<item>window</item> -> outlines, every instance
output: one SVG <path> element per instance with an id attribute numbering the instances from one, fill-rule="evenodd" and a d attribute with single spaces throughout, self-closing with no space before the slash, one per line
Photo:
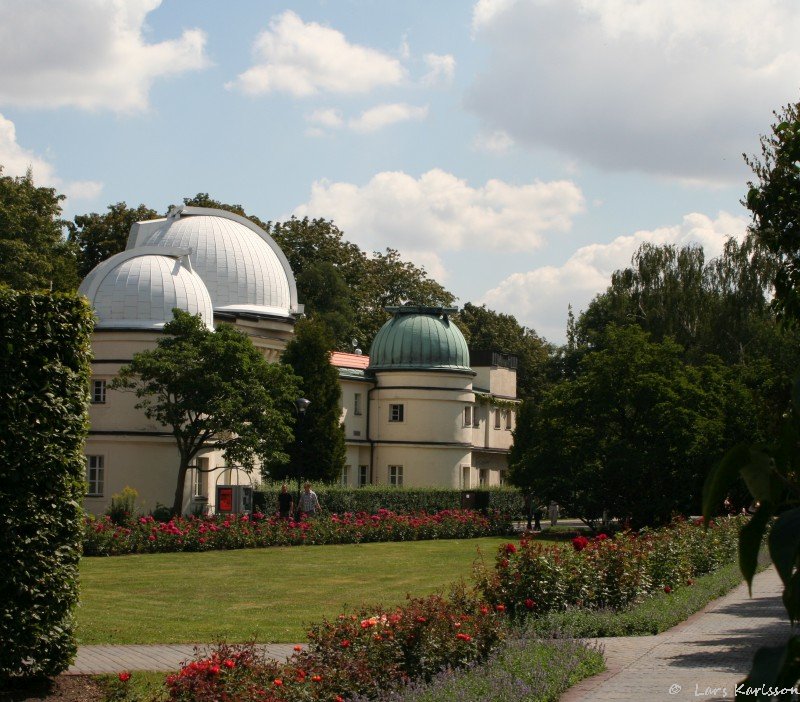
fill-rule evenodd
<path id="1" fill-rule="evenodd" d="M 389 404 L 389 422 L 404 422 L 404 404 Z"/>
<path id="2" fill-rule="evenodd" d="M 504 412 L 505 416 L 505 430 L 513 430 L 513 411 L 509 410 Z"/>
<path id="3" fill-rule="evenodd" d="M 388 481 L 389 485 L 396 486 L 402 486 L 403 482 L 403 466 L 397 465 L 389 465 L 388 468 Z"/>
<path id="4" fill-rule="evenodd" d="M 501 411 L 498 407 L 495 411 L 494 425 L 494 429 L 499 430 L 501 427 Z"/>
<path id="5" fill-rule="evenodd" d="M 472 416 L 473 414 L 473 426 L 478 428 L 480 419 L 479 408 L 478 406 L 474 406 L 473 409 Z"/>
<path id="6" fill-rule="evenodd" d="M 92 380 L 91 399 L 92 404 L 104 404 L 106 401 L 106 380 Z"/>
<path id="7" fill-rule="evenodd" d="M 462 465 L 462 488 L 467 489 L 471 488 L 471 479 L 470 481 L 471 470 L 470 466 L 466 465 Z"/>
<path id="8" fill-rule="evenodd" d="M 362 397 L 361 393 L 354 393 L 354 415 L 362 415 Z"/>
<path id="9" fill-rule="evenodd" d="M 483 487 L 487 486 L 488 482 L 488 469 L 480 469 L 479 474 L 479 486 Z"/>
<path id="10" fill-rule="evenodd" d="M 350 465 L 346 465 L 342 468 L 341 477 L 341 482 L 342 486 L 347 486 L 349 482 Z"/>
<path id="11" fill-rule="evenodd" d="M 209 458 L 198 458 L 196 462 L 196 467 L 194 471 L 193 482 L 193 493 L 194 497 L 207 497 L 207 485 Z"/>
<path id="12" fill-rule="evenodd" d="M 502 469 L 499 473 L 499 484 L 504 487 L 507 483 L 507 471 L 503 470 Z"/>
<path id="13" fill-rule="evenodd" d="M 368 465 L 359 465 L 359 487 L 369 484 L 369 469 Z"/>
<path id="14" fill-rule="evenodd" d="M 103 496 L 104 490 L 104 456 L 100 455 L 90 455 L 86 456 L 87 466 L 87 495 L 91 497 L 99 497 Z"/>
<path id="15" fill-rule="evenodd" d="M 470 405 L 464 408 L 464 426 L 468 427 L 473 425 L 473 409 Z"/>

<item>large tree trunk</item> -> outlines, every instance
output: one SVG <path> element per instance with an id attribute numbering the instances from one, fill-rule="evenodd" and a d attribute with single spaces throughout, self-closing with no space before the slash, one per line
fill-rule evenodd
<path id="1" fill-rule="evenodd" d="M 185 483 L 185 479 L 188 469 L 188 460 L 181 458 L 181 461 L 178 474 L 173 506 L 172 511 L 174 516 L 181 516 L 182 514 L 183 503 Z"/>

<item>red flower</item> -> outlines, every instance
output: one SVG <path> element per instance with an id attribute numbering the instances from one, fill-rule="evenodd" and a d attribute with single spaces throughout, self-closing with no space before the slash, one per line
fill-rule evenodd
<path id="1" fill-rule="evenodd" d="M 689 586 L 693 585 L 694 584 L 694 580 L 692 579 L 688 579 L 686 584 Z"/>
<path id="2" fill-rule="evenodd" d="M 314 682 L 321 682 L 322 680 L 322 676 L 317 674 L 317 675 L 312 676 L 311 680 Z"/>
<path id="3" fill-rule="evenodd" d="M 129 680 L 131 676 L 130 672 L 125 671 L 118 674 L 119 681 L 126 682 Z"/>
<path id="4" fill-rule="evenodd" d="M 603 541 L 609 538 L 608 535 L 604 533 L 599 533 L 595 538 L 596 541 Z"/>
<path id="5" fill-rule="evenodd" d="M 663 589 L 665 593 L 669 594 L 670 593 L 672 592 L 672 588 L 668 585 L 665 585 Z"/>
<path id="6" fill-rule="evenodd" d="M 500 603 L 495 606 L 496 611 L 500 612 L 504 612 L 506 608 L 504 604 Z"/>
<path id="7" fill-rule="evenodd" d="M 217 665 L 213 665 L 209 667 L 209 672 L 214 675 L 219 674 L 221 668 Z"/>
<path id="8" fill-rule="evenodd" d="M 516 546 L 512 543 L 507 543 L 503 548 L 503 549 L 506 554 L 514 554 L 518 551 L 517 550 Z"/>
<path id="9" fill-rule="evenodd" d="M 573 548 L 577 551 L 581 551 L 587 547 L 589 541 L 586 537 L 582 536 L 578 536 L 574 538 L 573 537 L 572 542 Z"/>
<path id="10" fill-rule="evenodd" d="M 223 664 L 226 668 L 231 669 L 235 667 L 235 661 L 234 661 L 230 659 L 226 659 L 223 663 Z"/>
<path id="11" fill-rule="evenodd" d="M 301 645 L 295 645 L 293 648 L 293 650 L 298 652 L 303 650 Z"/>
<path id="12" fill-rule="evenodd" d="M 279 687 L 283 685 L 283 681 L 280 679 L 275 679 L 273 682 L 273 684 L 277 687 Z"/>
<path id="13" fill-rule="evenodd" d="M 341 647 L 344 648 L 348 648 L 350 645 L 350 641 L 348 640 L 342 640 L 340 644 Z"/>
<path id="14" fill-rule="evenodd" d="M 525 601 L 525 607 L 529 610 L 533 609 L 535 606 L 535 602 L 532 598 L 527 598 Z"/>
<path id="15" fill-rule="evenodd" d="M 467 642 L 471 641 L 471 636 L 467 634 L 463 633 L 458 633 L 457 635 L 456 633 L 456 638 L 464 641 Z"/>

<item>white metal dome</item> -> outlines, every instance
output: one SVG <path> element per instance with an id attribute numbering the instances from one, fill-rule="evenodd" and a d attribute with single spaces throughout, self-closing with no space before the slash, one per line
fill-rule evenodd
<path id="1" fill-rule="evenodd" d="M 206 208 L 182 207 L 172 211 L 167 218 L 151 224 L 149 230 L 133 233 L 134 240 L 127 245 L 137 247 L 139 243 L 157 247 L 177 247 L 189 249 L 192 267 L 200 276 L 208 289 L 215 312 L 226 312 L 273 316 L 291 318 L 298 310 L 294 277 L 284 254 L 268 234 L 244 218 L 225 211 Z"/>
<path id="2" fill-rule="evenodd" d="M 113 256 L 95 267 L 82 282 L 79 292 L 87 296 L 95 311 L 98 329 L 121 328 L 144 329 L 160 329 L 173 318 L 172 308 L 179 308 L 192 314 L 199 314 L 209 328 L 213 330 L 213 310 L 210 296 L 200 276 L 192 270 L 186 249 L 170 249 L 151 247 L 139 247 Z"/>

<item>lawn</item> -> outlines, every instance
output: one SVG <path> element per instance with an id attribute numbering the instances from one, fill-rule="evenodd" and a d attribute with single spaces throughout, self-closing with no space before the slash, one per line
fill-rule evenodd
<path id="1" fill-rule="evenodd" d="M 256 549 L 194 553 L 155 554 L 83 559 L 81 563 L 81 603 L 77 613 L 77 636 L 80 644 L 182 643 L 256 640 L 260 642 L 305 642 L 305 625 L 364 603 L 379 603 L 389 606 L 403 602 L 407 593 L 416 596 L 446 591 L 449 585 L 461 578 L 469 581 L 473 563 L 481 552 L 490 565 L 498 545 L 507 542 L 508 538 L 482 538 L 478 539 Z"/>

